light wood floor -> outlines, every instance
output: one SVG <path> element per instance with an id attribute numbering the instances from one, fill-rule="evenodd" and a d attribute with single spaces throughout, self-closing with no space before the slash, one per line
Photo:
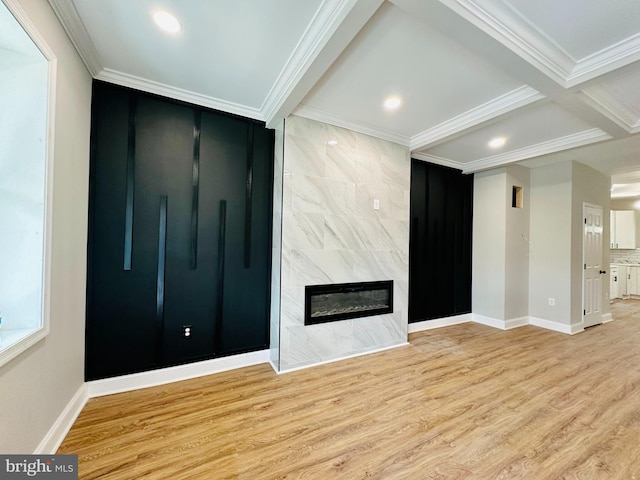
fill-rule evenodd
<path id="1" fill-rule="evenodd" d="M 79 453 L 81 479 L 121 480 L 144 479 L 252 479 L 385 479 L 640 479 L 640 301 L 627 301 L 614 304 L 614 321 L 571 336 L 528 326 L 504 332 L 477 324 L 466 324 L 410 335 L 410 346 L 277 376 L 267 364 L 158 387 L 89 400 L 58 453 Z"/>

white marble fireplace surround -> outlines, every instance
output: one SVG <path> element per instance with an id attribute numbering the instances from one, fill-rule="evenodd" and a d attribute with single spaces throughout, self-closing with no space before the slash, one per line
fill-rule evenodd
<path id="1" fill-rule="evenodd" d="M 277 348 L 271 352 L 271 360 L 278 371 L 285 371 L 400 345 L 407 342 L 410 165 L 410 154 L 407 147 L 334 126 L 292 115 L 285 121 L 283 141 L 283 163 L 275 162 L 276 186 L 282 180 L 282 214 L 280 259 L 274 258 L 274 265 L 280 265 L 279 298 L 280 312 L 272 312 L 272 332 L 276 328 L 279 333 Z M 372 281 L 394 280 L 394 313 L 308 326 L 304 325 L 305 285 Z M 379 210 L 374 210 L 374 200 L 379 200 Z"/>

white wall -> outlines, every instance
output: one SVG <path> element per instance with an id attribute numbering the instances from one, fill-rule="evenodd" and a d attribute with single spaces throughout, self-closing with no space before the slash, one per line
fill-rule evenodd
<path id="1" fill-rule="evenodd" d="M 18 0 L 20 4 L 58 59 L 57 68 L 54 168 L 51 283 L 50 334 L 42 341 L 0 368 L 0 453 L 28 453 L 33 452 L 83 383 L 86 261 L 90 110 L 91 78 L 48 4 L 41 0 Z"/>
<path id="2" fill-rule="evenodd" d="M 284 148 L 284 192 L 283 213 L 280 345 L 280 369 L 284 370 L 336 359 L 407 342 L 410 159 L 408 148 L 351 131 L 292 115 L 285 123 Z M 394 313 L 309 326 L 304 326 L 304 286 L 309 285 L 383 280 L 394 279 Z M 373 199 L 380 199 L 380 211 L 373 210 Z M 338 140 L 335 146 L 326 145 L 329 139 Z"/>

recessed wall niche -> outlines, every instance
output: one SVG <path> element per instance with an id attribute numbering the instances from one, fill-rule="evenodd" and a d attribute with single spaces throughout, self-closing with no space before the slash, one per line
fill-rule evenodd
<path id="1" fill-rule="evenodd" d="M 0 106 L 0 232 L 0 313 L 2 320 L 0 331 L 0 365 L 4 364 L 48 334 L 48 254 L 50 243 L 49 229 L 52 170 L 51 148 L 47 132 L 53 129 L 49 121 L 54 118 L 49 93 L 55 78 L 55 58 L 16 2 L 0 2 Z"/>
<path id="2" fill-rule="evenodd" d="M 512 185 L 512 208 L 519 208 L 519 209 L 523 208 L 523 187 L 514 185 L 513 187 Z"/>

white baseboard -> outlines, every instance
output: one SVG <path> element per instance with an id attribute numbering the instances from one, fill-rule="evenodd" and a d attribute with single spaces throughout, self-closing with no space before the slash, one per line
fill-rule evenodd
<path id="1" fill-rule="evenodd" d="M 473 322 L 499 329 L 503 330 L 507 330 L 507 325 L 506 321 L 493 318 L 473 313 L 472 316 Z"/>
<path id="2" fill-rule="evenodd" d="M 395 344 L 370 350 L 359 352 L 327 360 L 304 365 L 288 368 L 281 369 L 275 372 L 279 375 L 309 368 L 340 361 L 361 356 L 372 354 L 404 346 L 411 345 L 407 342 L 403 342 L 401 343 Z"/>
<path id="3" fill-rule="evenodd" d="M 461 314 L 463 315 L 458 315 L 412 323 L 409 323 L 408 328 L 408 333 L 413 333 L 421 331 L 444 327 L 468 322 L 472 321 L 472 314 Z"/>
<path id="4" fill-rule="evenodd" d="M 37 447 L 33 454 L 47 455 L 56 453 L 59 447 L 88 400 L 88 389 L 85 382 L 78 390 Z"/>
<path id="5" fill-rule="evenodd" d="M 506 320 L 504 329 L 506 330 L 516 328 L 530 324 L 529 323 L 529 318 L 530 317 L 527 316 L 523 317 L 519 317 L 511 319 Z"/>
<path id="6" fill-rule="evenodd" d="M 113 394 L 166 384 L 235 369 L 265 363 L 270 363 L 269 349 L 259 351 L 219 358 L 193 363 L 144 372 L 87 382 L 89 398 Z"/>
<path id="7" fill-rule="evenodd" d="M 583 325 L 581 324 L 570 325 L 548 320 L 535 317 L 529 317 L 529 323 L 532 325 L 554 331 L 572 335 L 584 331 Z"/>
<path id="8" fill-rule="evenodd" d="M 613 321 L 613 318 L 611 313 L 607 313 L 602 315 L 602 321 L 603 323 L 607 323 Z"/>

